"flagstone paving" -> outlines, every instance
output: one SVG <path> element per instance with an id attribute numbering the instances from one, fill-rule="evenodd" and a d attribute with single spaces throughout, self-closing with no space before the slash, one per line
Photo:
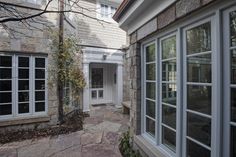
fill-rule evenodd
<path id="1" fill-rule="evenodd" d="M 14 142 L 2 145 L 0 145 L 0 157 L 122 157 L 120 153 L 118 148 L 119 140 L 120 135 L 124 132 L 128 130 L 129 122 L 129 117 L 122 114 L 120 109 L 118 109 L 111 105 L 104 106 L 100 106 L 92 107 L 90 113 L 90 117 L 85 118 L 84 125 L 84 130 L 65 135 L 60 135 L 56 137 L 49 137 L 38 139 L 27 140 L 19 142 Z"/>

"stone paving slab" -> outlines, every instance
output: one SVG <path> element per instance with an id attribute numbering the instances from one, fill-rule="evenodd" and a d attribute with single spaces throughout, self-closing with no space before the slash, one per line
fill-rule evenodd
<path id="1" fill-rule="evenodd" d="M 26 141 L 8 143 L 6 144 L 0 145 L 0 157 L 122 157 L 118 149 L 119 139 L 122 133 L 128 130 L 129 124 L 129 118 L 127 115 L 123 115 L 121 110 L 117 109 L 114 106 L 108 105 L 104 106 L 100 106 L 92 107 L 90 113 L 90 117 L 85 118 L 84 130 L 65 135 L 60 135 L 56 137 L 49 137 L 38 139 L 24 140 Z"/>

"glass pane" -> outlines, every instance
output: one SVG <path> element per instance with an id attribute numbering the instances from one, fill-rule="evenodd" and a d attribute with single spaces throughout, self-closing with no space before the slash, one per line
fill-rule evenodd
<path id="1" fill-rule="evenodd" d="M 209 86 L 204 86 L 192 85 L 188 85 L 187 88 L 187 107 L 188 109 L 203 113 L 210 115 L 211 115 L 211 87 Z"/>
<path id="2" fill-rule="evenodd" d="M 44 79 L 45 77 L 45 70 L 43 69 L 36 69 L 35 72 L 35 78 L 38 79 Z"/>
<path id="3" fill-rule="evenodd" d="M 231 82 L 232 84 L 236 84 L 236 50 L 231 50 Z"/>
<path id="4" fill-rule="evenodd" d="M 236 122 L 236 88 L 231 88 L 231 121 Z"/>
<path id="5" fill-rule="evenodd" d="M 29 104 L 27 103 L 21 103 L 23 104 L 18 104 L 19 109 L 18 107 L 19 114 L 20 113 L 29 113 Z"/>
<path id="6" fill-rule="evenodd" d="M 146 80 L 155 80 L 155 65 L 156 67 L 155 63 L 153 64 L 147 64 L 146 67 Z"/>
<path id="7" fill-rule="evenodd" d="M 155 119 L 155 102 L 154 102 L 147 100 L 146 101 L 146 116 L 147 114 L 150 118 L 151 117 Z"/>
<path id="8" fill-rule="evenodd" d="M 176 84 L 169 84 L 163 83 L 162 86 L 162 102 L 167 103 L 172 105 L 176 105 L 177 95 L 177 88 Z"/>
<path id="9" fill-rule="evenodd" d="M 153 137 L 155 137 L 155 121 L 152 120 L 148 118 L 146 118 L 146 132 L 148 133 Z"/>
<path id="10" fill-rule="evenodd" d="M 172 58 L 176 57 L 176 36 L 174 36 L 169 38 L 168 38 L 162 41 L 162 59 Z"/>
<path id="11" fill-rule="evenodd" d="M 28 102 L 29 100 L 29 92 L 19 92 L 18 95 L 18 101 L 21 102 Z"/>
<path id="12" fill-rule="evenodd" d="M 0 115 L 8 115 L 12 114 L 12 105 L 10 104 L 6 105 L 0 105 Z"/>
<path id="13" fill-rule="evenodd" d="M 103 90 L 99 90 L 99 94 L 98 92 L 99 98 L 103 98 Z"/>
<path id="14" fill-rule="evenodd" d="M 0 68 L 0 79 L 11 79 L 12 77 L 12 69 L 6 68 Z"/>
<path id="15" fill-rule="evenodd" d="M 38 68 L 45 68 L 45 58 L 35 58 L 35 67 Z"/>
<path id="16" fill-rule="evenodd" d="M 155 100 L 155 96 L 156 98 L 155 93 L 156 95 L 155 89 L 156 91 L 155 85 L 157 84 L 153 83 L 148 83 L 150 82 L 146 83 L 146 97 L 151 99 Z"/>
<path id="17" fill-rule="evenodd" d="M 12 67 L 12 57 L 10 56 L 0 56 L 0 67 Z"/>
<path id="18" fill-rule="evenodd" d="M 18 75 L 20 79 L 29 79 L 29 69 L 19 69 L 18 71 Z"/>
<path id="19" fill-rule="evenodd" d="M 38 91 L 36 92 L 35 93 L 35 101 L 40 101 L 45 100 L 45 92 L 43 91 Z"/>
<path id="20" fill-rule="evenodd" d="M 29 67 L 29 58 L 27 57 L 19 57 L 18 60 L 18 67 Z"/>
<path id="21" fill-rule="evenodd" d="M 190 157 L 211 157 L 211 152 L 207 149 L 195 143 L 190 140 L 187 139 L 187 156 Z"/>
<path id="22" fill-rule="evenodd" d="M 209 54 L 207 55 L 201 55 L 192 57 L 188 57 L 187 62 L 188 65 L 187 70 L 188 68 L 187 74 L 188 78 L 188 82 L 198 82 L 207 83 L 211 83 L 211 55 Z"/>
<path id="23" fill-rule="evenodd" d="M 92 68 L 92 88 L 103 88 L 103 68 Z"/>
<path id="24" fill-rule="evenodd" d="M 12 89 L 12 84 L 11 80 L 9 81 L 0 81 L 0 91 L 11 91 L 12 90 L 11 87 Z"/>
<path id="25" fill-rule="evenodd" d="M 29 90 L 29 80 L 18 80 L 18 90 Z"/>
<path id="26" fill-rule="evenodd" d="M 230 137 L 231 141 L 231 157 L 236 157 L 236 127 L 235 126 L 231 126 L 231 139 Z"/>
<path id="27" fill-rule="evenodd" d="M 35 80 L 35 89 L 38 90 L 44 90 L 45 88 L 45 81 L 43 80 Z"/>
<path id="28" fill-rule="evenodd" d="M 12 94 L 10 93 L 0 93 L 0 103 L 11 103 L 12 101 Z"/>
<path id="29" fill-rule="evenodd" d="M 97 98 L 97 91 L 92 91 L 91 94 L 92 98 L 95 99 Z"/>
<path id="30" fill-rule="evenodd" d="M 176 129 L 176 110 L 175 108 L 164 105 L 162 105 L 162 123 L 163 123 L 168 126 L 174 129 Z"/>
<path id="31" fill-rule="evenodd" d="M 211 119 L 207 118 L 197 115 L 191 113 L 187 113 L 187 136 L 188 136 L 206 145 L 211 146 Z"/>
<path id="32" fill-rule="evenodd" d="M 176 81 L 176 60 L 170 60 L 172 61 L 167 61 L 162 63 L 162 80 L 165 81 Z"/>
<path id="33" fill-rule="evenodd" d="M 39 102 L 35 103 L 35 112 L 41 112 L 45 111 L 45 102 Z"/>
<path id="34" fill-rule="evenodd" d="M 236 46 L 236 11 L 234 11 L 230 13 L 230 32 L 231 42 L 231 46 Z"/>
<path id="35" fill-rule="evenodd" d="M 211 51 L 211 23 L 209 22 L 194 28 L 187 31 L 187 54 L 191 54 L 198 53 L 202 52 Z"/>
<path id="36" fill-rule="evenodd" d="M 162 138 L 162 143 L 173 151 L 175 152 L 176 150 L 176 133 L 173 131 L 163 126 L 162 127 L 162 135 L 163 133 Z"/>
<path id="37" fill-rule="evenodd" d="M 155 44 L 153 44 L 147 47 L 146 48 L 146 62 L 150 62 L 155 61 Z"/>

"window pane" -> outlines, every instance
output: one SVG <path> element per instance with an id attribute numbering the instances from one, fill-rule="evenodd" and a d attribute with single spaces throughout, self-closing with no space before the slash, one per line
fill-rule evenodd
<path id="1" fill-rule="evenodd" d="M 155 99 L 156 95 L 155 97 L 156 91 L 155 93 L 156 88 L 155 87 L 155 83 L 148 83 L 150 82 L 146 83 L 146 97 L 151 99 L 155 100 Z"/>
<path id="2" fill-rule="evenodd" d="M 236 50 L 231 50 L 231 82 L 232 84 L 236 84 Z"/>
<path id="3" fill-rule="evenodd" d="M 188 109 L 196 111 L 210 115 L 211 115 L 211 87 L 209 86 L 204 86 L 192 85 L 188 85 L 187 88 L 187 107 Z"/>
<path id="4" fill-rule="evenodd" d="M 187 113 L 187 136 L 188 136 L 208 146 L 211 146 L 211 120 L 207 118 L 197 115 L 191 113 Z"/>
<path id="5" fill-rule="evenodd" d="M 162 86 L 162 102 L 164 102 L 172 105 L 176 105 L 176 101 L 177 97 L 176 99 L 177 92 L 177 88 L 176 84 L 169 84 L 163 83 Z"/>
<path id="6" fill-rule="evenodd" d="M 97 98 L 97 91 L 92 91 L 91 94 L 92 98 L 95 99 Z"/>
<path id="7" fill-rule="evenodd" d="M 150 62 L 155 61 L 155 44 L 153 44 L 151 45 L 146 47 L 146 62 Z"/>
<path id="8" fill-rule="evenodd" d="M 154 102 L 147 100 L 146 101 L 146 115 L 147 115 L 155 119 L 155 102 Z"/>
<path id="9" fill-rule="evenodd" d="M 10 56 L 0 56 L 0 67 L 12 67 L 12 57 Z"/>
<path id="10" fill-rule="evenodd" d="M 36 92 L 35 93 L 35 101 L 40 101 L 45 100 L 45 92 L 43 91 L 38 91 Z"/>
<path id="11" fill-rule="evenodd" d="M 18 95 L 18 101 L 21 102 L 28 102 L 29 100 L 29 92 L 19 92 Z"/>
<path id="12" fill-rule="evenodd" d="M 176 57 L 176 36 L 172 36 L 174 37 L 171 37 L 162 41 L 162 59 L 172 58 Z"/>
<path id="13" fill-rule="evenodd" d="M 146 118 L 146 132 L 148 133 L 153 137 L 155 137 L 155 121 L 152 120 L 148 118 Z"/>
<path id="14" fill-rule="evenodd" d="M 236 11 L 234 11 L 230 13 L 230 34 L 231 36 L 230 35 L 231 39 L 231 46 L 236 46 Z"/>
<path id="15" fill-rule="evenodd" d="M 172 107 L 170 107 L 166 105 L 162 105 L 162 123 L 163 123 L 168 126 L 174 129 L 176 129 L 176 118 L 177 120 L 176 115 L 176 109 Z"/>
<path id="16" fill-rule="evenodd" d="M 35 89 L 38 90 L 44 90 L 45 88 L 45 81 L 43 80 L 35 80 Z"/>
<path id="17" fill-rule="evenodd" d="M 43 69 L 36 69 L 35 72 L 35 78 L 37 79 L 41 79 L 45 78 L 45 70 Z"/>
<path id="18" fill-rule="evenodd" d="M 0 103 L 11 103 L 12 101 L 12 94 L 10 93 L 0 93 Z"/>
<path id="19" fill-rule="evenodd" d="M 188 78 L 188 82 L 198 82 L 207 83 L 211 83 L 211 55 L 209 54 L 207 55 L 201 55 L 192 57 L 188 57 L 187 62 L 188 66 L 187 69 L 188 69 L 187 73 Z"/>
<path id="20" fill-rule="evenodd" d="M 18 107 L 19 114 L 20 113 L 29 113 L 29 104 L 27 103 L 21 103 L 23 104 L 18 104 L 19 109 Z"/>
<path id="21" fill-rule="evenodd" d="M 162 65 L 162 80 L 165 81 L 176 81 L 176 60 L 170 60 L 172 61 L 163 62 Z"/>
<path id="22" fill-rule="evenodd" d="M 162 135 L 163 133 L 162 138 L 162 143 L 173 151 L 175 152 L 176 150 L 176 133 L 173 131 L 163 126 L 162 127 Z"/>
<path id="23" fill-rule="evenodd" d="M 146 67 L 146 80 L 155 80 L 155 64 L 147 64 Z"/>
<path id="24" fill-rule="evenodd" d="M 18 67 L 29 67 L 29 58 L 27 57 L 19 57 L 18 60 Z"/>
<path id="25" fill-rule="evenodd" d="M 0 105 L 0 115 L 8 115 L 12 114 L 12 105 L 10 104 L 6 105 Z"/>
<path id="26" fill-rule="evenodd" d="M 103 88 L 103 68 L 92 68 L 92 88 Z"/>
<path id="27" fill-rule="evenodd" d="M 99 90 L 98 94 L 99 96 L 99 98 L 103 98 L 103 90 Z"/>
<path id="28" fill-rule="evenodd" d="M 0 81 L 0 91 L 11 91 L 12 90 L 11 87 L 12 89 L 12 84 L 11 80 L 7 81 Z"/>
<path id="29" fill-rule="evenodd" d="M 231 157 L 236 157 L 236 127 L 235 126 L 231 126 L 231 138 L 230 136 L 231 142 Z"/>
<path id="30" fill-rule="evenodd" d="M 211 157 L 211 152 L 207 149 L 187 139 L 187 156 L 190 157 Z"/>
<path id="31" fill-rule="evenodd" d="M 209 22 L 194 28 L 187 31 L 187 54 L 191 54 L 198 53 L 202 52 L 211 51 L 211 23 Z"/>
<path id="32" fill-rule="evenodd" d="M 19 69 L 18 73 L 19 72 L 19 74 L 18 74 L 20 79 L 29 79 L 29 69 Z"/>
<path id="33" fill-rule="evenodd" d="M 45 58 L 35 58 L 35 67 L 38 68 L 45 68 Z"/>
<path id="34" fill-rule="evenodd" d="M 35 103 L 35 112 L 41 112 L 45 111 L 45 102 L 37 102 L 39 103 Z"/>
<path id="35" fill-rule="evenodd" d="M 236 122 L 236 88 L 232 88 L 231 91 L 231 121 L 232 121 Z"/>
<path id="36" fill-rule="evenodd" d="M 6 68 L 0 68 L 0 79 L 11 79 L 12 77 L 12 69 Z"/>
<path id="37" fill-rule="evenodd" d="M 18 80 L 18 90 L 29 90 L 29 80 Z"/>

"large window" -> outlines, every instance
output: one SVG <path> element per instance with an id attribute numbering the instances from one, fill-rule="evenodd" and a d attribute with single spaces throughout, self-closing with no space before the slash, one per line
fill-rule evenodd
<path id="1" fill-rule="evenodd" d="M 29 115 L 42 113 L 46 113 L 46 102 L 47 104 L 46 97 L 46 58 L 42 57 L 27 56 L 9 55 L 0 55 L 0 117 L 17 117 L 21 115 Z"/>

